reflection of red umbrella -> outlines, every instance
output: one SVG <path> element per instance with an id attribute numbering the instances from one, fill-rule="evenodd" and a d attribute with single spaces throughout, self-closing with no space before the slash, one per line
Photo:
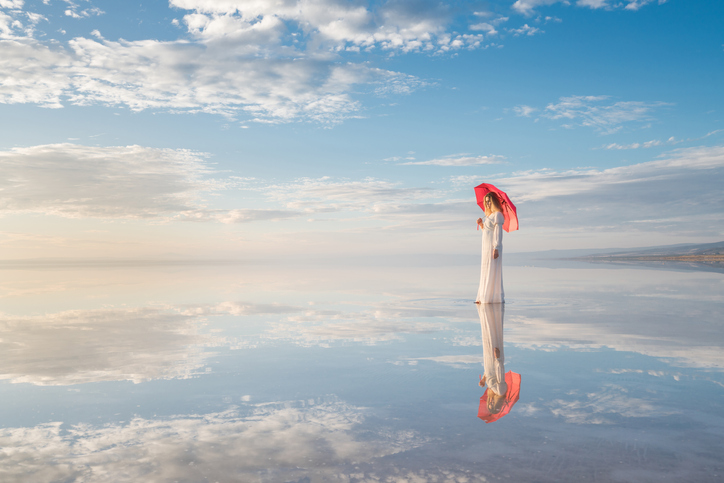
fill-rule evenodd
<path id="1" fill-rule="evenodd" d="M 521 375 L 510 371 L 505 376 L 505 380 L 507 384 L 508 388 L 504 397 L 505 400 L 501 409 L 498 413 L 494 414 L 490 413 L 487 408 L 487 389 L 480 399 L 478 414 L 478 417 L 488 423 L 496 421 L 509 413 L 514 404 L 518 401 L 520 393 Z"/>
<path id="2" fill-rule="evenodd" d="M 490 192 L 496 193 L 501 204 L 502 212 L 505 218 L 503 229 L 507 232 L 518 230 L 519 226 L 518 224 L 517 211 L 515 205 L 510 200 L 507 194 L 491 184 L 484 183 L 475 187 L 476 200 L 478 205 L 484 210 L 484 205 L 483 201 L 486 194 Z"/>

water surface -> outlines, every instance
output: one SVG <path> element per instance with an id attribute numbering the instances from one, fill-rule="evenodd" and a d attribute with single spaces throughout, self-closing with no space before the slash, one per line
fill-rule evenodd
<path id="1" fill-rule="evenodd" d="M 0 474 L 2 481 L 260 481 L 264 482 L 349 481 L 721 481 L 724 476 L 724 329 L 724 277 L 720 273 L 582 264 L 505 267 L 505 367 L 522 375 L 520 399 L 506 417 L 488 424 L 477 418 L 483 357 L 480 319 L 472 301 L 477 289 L 475 266 L 418 266 L 385 262 L 326 266 L 269 264 L 4 267 L 0 274 Z"/>

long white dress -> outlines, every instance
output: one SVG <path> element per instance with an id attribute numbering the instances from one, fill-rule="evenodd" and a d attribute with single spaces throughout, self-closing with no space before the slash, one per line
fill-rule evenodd
<path id="1" fill-rule="evenodd" d="M 504 304 L 479 304 L 478 311 L 480 317 L 483 347 L 484 371 L 487 386 L 498 395 L 504 395 L 507 390 L 507 384 L 505 380 L 503 328 L 504 308 Z M 499 356 L 495 358 L 495 351 L 496 347 L 499 351 Z"/>
<path id="2" fill-rule="evenodd" d="M 502 270 L 502 260 L 503 256 L 502 235 L 503 231 L 502 227 L 505 220 L 503 214 L 499 212 L 495 212 L 485 218 L 483 223 L 481 272 L 479 290 L 476 298 L 476 302 L 485 303 L 504 303 L 504 294 Z M 493 258 L 493 249 L 497 249 L 499 255 L 497 259 Z"/>

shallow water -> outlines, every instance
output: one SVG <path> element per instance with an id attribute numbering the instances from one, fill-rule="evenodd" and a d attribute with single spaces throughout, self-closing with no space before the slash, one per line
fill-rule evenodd
<path id="1" fill-rule="evenodd" d="M 505 367 L 522 375 L 520 398 L 509 414 L 489 425 L 477 418 L 482 357 L 481 324 L 472 301 L 477 289 L 475 266 L 414 266 L 384 262 L 315 267 L 255 264 L 172 265 L 4 267 L 0 274 L 0 481 L 189 481 L 313 482 L 318 481 L 722 481 L 724 474 L 724 276 L 719 273 L 579 264 L 505 267 Z"/>

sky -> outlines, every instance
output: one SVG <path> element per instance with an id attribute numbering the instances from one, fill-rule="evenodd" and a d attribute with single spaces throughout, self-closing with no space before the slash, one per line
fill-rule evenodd
<path id="1" fill-rule="evenodd" d="M 93 0 L 0 0 L 0 259 L 49 258 L 124 258 L 273 259 L 419 254 L 476 254 L 480 243 L 473 186 L 487 181 L 506 191 L 518 208 L 520 230 L 504 236 L 505 251 L 631 247 L 724 240 L 724 3 L 716 1 L 648 0 L 507 1 L 187 0 L 116 2 Z"/>

